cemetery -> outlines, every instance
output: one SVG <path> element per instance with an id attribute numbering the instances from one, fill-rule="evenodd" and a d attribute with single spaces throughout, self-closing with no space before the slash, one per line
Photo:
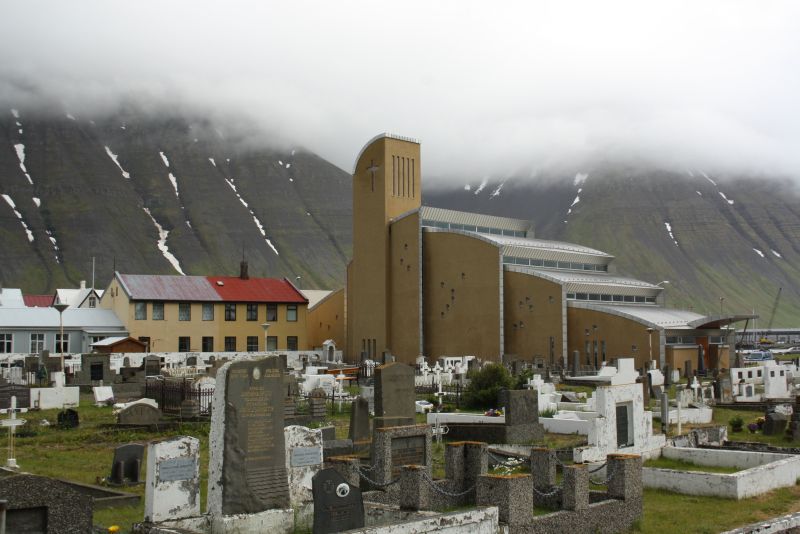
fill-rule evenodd
<path id="1" fill-rule="evenodd" d="M 354 367 L 310 355 L 246 354 L 235 358 L 166 362 L 169 358 L 140 355 L 136 360 L 111 354 L 83 355 L 84 371 L 65 373 L 47 359 L 49 386 L 8 377 L 0 385 L 0 413 L 9 454 L 0 475 L 0 499 L 7 499 L 7 523 L 45 532 L 85 532 L 117 525 L 121 532 L 159 533 L 298 532 L 497 532 L 506 527 L 512 532 L 656 532 L 693 498 L 691 505 L 730 511 L 729 528 L 763 520 L 758 499 L 769 498 L 781 503 L 775 514 L 800 512 L 800 414 L 794 399 L 796 368 L 770 363 L 718 372 L 633 367 L 633 359 L 620 358 L 596 370 L 573 373 L 528 362 L 484 364 L 474 357 L 419 360 L 416 367 L 394 362 L 390 354 Z M 84 515 L 71 517 L 67 501 L 86 505 Z M 22 487 L 40 487 L 40 498 L 23 493 Z"/>

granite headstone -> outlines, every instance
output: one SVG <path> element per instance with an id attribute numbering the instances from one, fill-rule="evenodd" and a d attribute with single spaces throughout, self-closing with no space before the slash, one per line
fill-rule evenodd
<path id="1" fill-rule="evenodd" d="M 159 423 L 161 419 L 161 413 L 159 409 L 147 404 L 141 403 L 137 403 L 127 407 L 117 414 L 117 424 L 125 426 L 144 426 L 155 425 Z"/>
<path id="2" fill-rule="evenodd" d="M 314 521 L 313 530 L 314 534 L 326 534 L 345 531 L 364 527 L 364 511 L 361 491 L 357 487 L 349 485 L 341 474 L 333 468 L 321 469 L 312 479 L 312 488 L 314 504 Z"/>
<path id="3" fill-rule="evenodd" d="M 415 421 L 415 385 L 413 368 L 404 363 L 395 362 L 377 367 L 375 371 L 375 427 L 383 427 L 412 425 Z"/>
<path id="4" fill-rule="evenodd" d="M 358 395 L 351 406 L 351 411 L 349 431 L 349 439 L 354 442 L 365 441 L 369 440 L 371 435 L 368 405 L 368 400 Z"/>
<path id="5" fill-rule="evenodd" d="M 118 446 L 115 450 L 112 465 L 111 476 L 109 479 L 110 484 L 121 485 L 127 483 L 136 484 L 140 482 L 140 470 L 144 454 L 144 445 L 135 443 Z"/>

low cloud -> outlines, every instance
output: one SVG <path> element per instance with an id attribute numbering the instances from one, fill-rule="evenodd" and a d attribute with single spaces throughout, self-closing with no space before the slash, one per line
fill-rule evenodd
<path id="1" fill-rule="evenodd" d="M 363 2 L 223 3 L 195 0 L 145 3 L 92 0 L 66 3 L 54 0 L 21 2 L 6 6 L 0 24 L 0 104 L 34 108 L 54 100 L 74 114 L 104 114 L 128 99 L 165 109 L 199 113 L 234 125 L 249 122 L 258 126 L 260 142 L 300 143 L 349 171 L 361 145 L 379 131 L 391 131 L 422 139 L 426 174 L 464 178 L 507 174 L 536 175 L 538 169 L 620 159 L 646 162 L 669 168 L 800 176 L 800 71 L 797 56 L 800 4 L 793 2 L 671 2 L 655 7 L 650 2 L 507 2 L 499 5 L 454 0 L 381 5 Z"/>

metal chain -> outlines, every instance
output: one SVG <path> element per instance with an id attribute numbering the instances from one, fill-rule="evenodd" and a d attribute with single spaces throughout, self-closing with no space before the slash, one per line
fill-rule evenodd
<path id="1" fill-rule="evenodd" d="M 369 478 L 359 469 L 359 474 L 361 478 L 362 478 L 372 485 L 376 487 L 384 488 L 390 486 L 399 482 L 401 477 L 396 478 L 385 483 L 380 483 Z"/>
<path id="2" fill-rule="evenodd" d="M 533 491 L 538 495 L 541 497 L 546 498 L 550 497 L 554 495 L 559 492 L 562 488 L 561 486 L 553 486 L 551 491 L 547 492 L 542 492 L 537 489 L 535 485 L 533 487 Z"/>
<path id="3" fill-rule="evenodd" d="M 590 474 L 599 471 L 605 467 L 607 466 L 607 461 L 599 466 L 593 469 L 589 469 L 588 471 Z"/>
<path id="4" fill-rule="evenodd" d="M 477 486 L 477 482 L 467 489 L 461 492 L 456 493 L 454 492 L 449 492 L 440 488 L 425 470 L 422 478 L 436 491 L 446 496 L 455 498 L 463 496 L 469 493 L 474 490 Z"/>
<path id="5" fill-rule="evenodd" d="M 591 477 L 588 477 L 591 484 L 599 486 L 607 485 L 614 477 L 616 473 L 616 470 L 613 470 L 609 469 L 610 473 L 608 477 L 603 481 L 602 482 L 598 482 L 594 481 Z"/>

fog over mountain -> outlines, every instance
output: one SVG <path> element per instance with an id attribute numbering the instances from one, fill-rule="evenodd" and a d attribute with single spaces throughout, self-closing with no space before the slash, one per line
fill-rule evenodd
<path id="1" fill-rule="evenodd" d="M 37 109 L 45 102 L 58 102 L 56 109 L 86 120 L 117 111 L 121 102 L 134 99 L 139 106 L 198 113 L 223 123 L 255 125 L 242 137 L 250 143 L 280 148 L 302 144 L 349 172 L 357 150 L 376 133 L 389 130 L 423 140 L 425 174 L 443 181 L 479 183 L 483 177 L 559 175 L 551 170 L 616 160 L 672 170 L 699 169 L 717 174 L 800 176 L 800 67 L 797 54 L 800 4 L 793 2 L 730 1 L 647 3 L 632 1 L 592 2 L 507 2 L 500 5 L 452 0 L 382 5 L 355 1 L 285 3 L 182 1 L 143 3 L 86 0 L 73 4 L 51 0 L 8 3 L 0 20 L 0 113 L 13 108 Z"/>

